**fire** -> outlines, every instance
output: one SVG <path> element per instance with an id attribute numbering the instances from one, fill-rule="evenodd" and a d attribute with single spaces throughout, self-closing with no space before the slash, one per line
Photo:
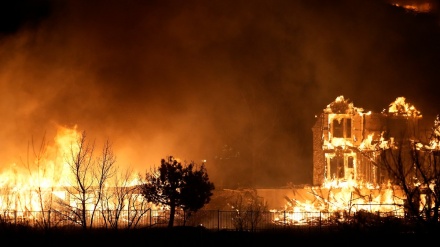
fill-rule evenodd
<path id="1" fill-rule="evenodd" d="M 407 98 L 403 97 L 397 97 L 395 101 L 390 104 L 388 111 L 388 113 L 395 115 L 407 116 L 416 117 L 421 117 L 421 113 L 414 107 L 415 106 L 405 102 Z"/>
<path id="2" fill-rule="evenodd" d="M 87 163 L 78 169 L 82 170 L 76 173 L 72 170 L 76 168 L 72 159 L 77 158 L 81 149 L 85 149 L 81 142 L 84 133 L 78 132 L 76 125 L 71 128 L 58 126 L 56 134 L 51 143 L 46 143 L 44 138 L 40 147 L 32 147 L 32 157 L 28 157 L 25 162 L 11 164 L 0 173 L 0 218 L 25 221 L 32 220 L 36 222 L 47 222 L 52 220 L 61 221 L 77 222 L 74 217 L 79 215 L 74 213 L 84 207 L 85 210 L 100 210 L 102 214 L 121 210 L 125 210 L 136 213 L 134 217 L 141 217 L 147 208 L 154 208 L 156 205 L 149 205 L 138 192 L 135 188 L 143 181 L 138 172 L 129 169 L 121 170 L 115 167 L 108 180 L 99 180 L 100 174 L 96 174 L 101 167 L 94 167 L 100 163 Z M 85 154 L 92 162 L 101 160 L 96 149 Z M 105 202 L 99 203 L 98 196 L 105 198 Z M 56 219 L 50 216 L 51 212 L 56 212 Z M 97 191 L 102 181 L 102 190 Z M 106 215 L 111 219 L 112 215 Z"/>
<path id="3" fill-rule="evenodd" d="M 428 150 L 440 150 L 440 116 L 437 116 L 434 122 L 434 126 L 432 129 L 432 134 L 430 138 L 429 139 L 429 144 L 425 145 L 418 143 L 416 145 L 419 150 L 423 148 L 427 149 Z"/>
<path id="4" fill-rule="evenodd" d="M 418 1 L 414 1 L 409 3 L 405 3 L 404 1 L 400 1 L 395 0 L 391 1 L 393 6 L 405 9 L 405 10 L 417 12 L 422 13 L 428 13 L 434 11 L 434 4 L 429 1 L 422 2 Z"/>
<path id="5" fill-rule="evenodd" d="M 362 151 L 366 151 L 370 150 L 373 151 L 387 149 L 393 146 L 394 144 L 394 138 L 390 138 L 390 140 L 385 140 L 384 136 L 383 138 L 384 132 L 381 132 L 381 134 L 379 140 L 375 141 L 374 135 L 376 135 L 373 133 L 369 134 L 362 142 L 359 146 L 358 149 Z"/>
<path id="6" fill-rule="evenodd" d="M 401 191 L 395 188 L 389 183 L 384 187 L 377 187 L 352 180 L 346 181 L 332 180 L 326 182 L 324 185 L 301 189 L 301 190 L 296 189 L 295 193 L 311 199 L 299 200 L 289 199 L 285 207 L 280 212 L 288 212 L 284 217 L 278 216 L 275 220 L 286 222 L 289 224 L 306 224 L 317 218 L 324 220 L 330 220 L 338 216 L 338 220 L 345 220 L 343 215 L 352 214 L 362 211 L 370 212 L 375 214 L 379 213 L 382 215 L 402 217 L 404 214 L 404 200 Z M 274 213 L 278 210 L 272 210 Z"/>
<path id="7" fill-rule="evenodd" d="M 43 150 L 27 163 L 19 165 L 15 163 L 10 166 L 0 174 L 0 210 L 4 211 L 13 210 L 20 212 L 45 210 L 45 206 L 39 197 L 42 195 L 46 196 L 50 194 L 57 197 L 63 194 L 54 190 L 68 184 L 67 180 L 69 176 L 66 167 L 65 156 L 70 150 L 74 149 L 78 134 L 75 127 L 72 128 L 59 127 L 58 132 L 54 140 L 54 145 L 41 147 Z"/>

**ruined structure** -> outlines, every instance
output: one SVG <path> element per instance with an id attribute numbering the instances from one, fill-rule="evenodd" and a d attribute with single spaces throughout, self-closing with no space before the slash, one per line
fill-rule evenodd
<path id="1" fill-rule="evenodd" d="M 312 129 L 313 135 L 313 186 L 321 186 L 327 181 L 346 181 L 350 180 L 375 185 L 383 184 L 388 179 L 386 172 L 377 165 L 377 150 L 384 149 L 403 139 L 420 140 L 422 132 L 420 122 L 422 115 L 415 107 L 405 102 L 405 97 L 400 97 L 390 104 L 387 109 L 380 113 L 364 112 L 364 109 L 356 107 L 347 99 L 340 95 L 322 111 L 316 118 L 316 122 Z"/>

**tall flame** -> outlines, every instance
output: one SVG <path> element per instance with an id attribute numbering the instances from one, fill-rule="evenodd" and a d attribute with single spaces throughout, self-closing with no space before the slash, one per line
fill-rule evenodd
<path id="1" fill-rule="evenodd" d="M 71 128 L 59 126 L 53 144 L 46 145 L 45 143 L 42 143 L 41 152 L 35 155 L 35 157 L 29 157 L 28 161 L 17 164 L 17 163 L 10 164 L 0 175 L 0 210 L 14 210 L 22 212 L 43 210 L 44 205 L 41 202 L 41 197 L 39 198 L 42 194 L 52 193 L 56 196 L 57 192 L 54 190 L 68 184 L 69 173 L 67 167 L 66 159 L 69 152 L 75 151 L 77 142 L 79 135 L 75 126 Z"/>
<path id="2" fill-rule="evenodd" d="M 415 107 L 415 106 L 410 104 L 406 102 L 405 103 L 406 99 L 405 97 L 397 97 L 396 100 L 389 105 L 388 113 L 395 115 L 409 116 L 414 117 L 421 117 L 421 113 Z"/>

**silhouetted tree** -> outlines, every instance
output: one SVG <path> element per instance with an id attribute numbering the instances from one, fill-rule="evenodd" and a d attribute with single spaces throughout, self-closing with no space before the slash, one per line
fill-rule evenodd
<path id="1" fill-rule="evenodd" d="M 115 174 L 113 181 L 109 181 L 112 185 L 110 189 L 105 190 L 101 202 L 101 213 L 105 227 L 109 227 L 113 229 L 117 229 L 121 227 L 120 222 L 121 224 L 123 218 L 127 220 L 121 226 L 127 228 L 135 228 L 141 219 L 150 209 L 149 205 L 144 197 L 138 192 L 140 191 L 138 185 L 143 183 L 141 174 L 137 174 L 137 176 L 133 178 L 133 170 L 129 168 L 120 173 Z"/>
<path id="2" fill-rule="evenodd" d="M 405 193 L 406 198 L 405 209 L 411 219 L 415 219 L 419 222 L 430 223 L 436 223 L 439 221 L 440 199 L 440 190 L 439 186 L 440 182 L 440 120 L 438 115 L 426 144 L 410 138 L 400 138 L 400 142 L 396 142 L 392 147 L 382 151 L 380 166 L 388 172 L 393 183 L 399 185 Z"/>
<path id="3" fill-rule="evenodd" d="M 210 181 L 206 169 L 203 163 L 198 170 L 194 161 L 187 165 L 183 165 L 171 156 L 166 159 L 162 159 L 161 164 L 159 168 L 146 173 L 146 181 L 141 187 L 143 196 L 150 202 L 169 206 L 170 214 L 168 227 L 173 227 L 176 207 L 180 207 L 188 214 L 195 212 L 209 202 L 215 185 Z"/>
<path id="4" fill-rule="evenodd" d="M 68 213 L 67 218 L 72 221 L 78 223 L 83 229 L 92 228 L 95 213 L 103 198 L 106 184 L 109 179 L 114 176 L 116 169 L 115 165 L 116 159 L 109 141 L 105 142 L 104 146 L 100 157 L 95 158 L 94 153 L 95 144 L 87 142 L 85 132 L 83 132 L 71 146 L 69 152 L 65 158 L 71 177 L 69 180 L 69 185 L 65 187 L 70 200 L 66 202 L 60 201 L 60 205 L 64 206 Z"/>
<path id="5" fill-rule="evenodd" d="M 40 214 L 37 221 L 37 226 L 39 226 L 46 230 L 50 228 L 52 223 L 50 215 L 53 204 L 53 198 L 54 186 L 48 187 L 44 185 L 48 178 L 55 182 L 59 182 L 60 171 L 54 166 L 50 168 L 47 163 L 47 157 L 48 155 L 46 138 L 43 136 L 40 146 L 37 148 L 34 144 L 33 137 L 30 145 L 28 145 L 28 152 L 26 161 L 24 162 L 33 183 L 31 183 L 31 194 L 33 194 L 38 198 L 36 199 L 39 209 L 32 208 L 30 204 L 29 210 L 33 212 L 39 212 Z M 31 147 L 33 156 L 29 153 Z"/>
<path id="6" fill-rule="evenodd" d="M 267 213 L 268 206 L 262 197 L 260 197 L 255 189 L 248 189 L 246 190 L 236 190 L 232 198 L 232 201 L 228 203 L 234 211 L 233 218 L 233 223 L 237 230 L 241 231 L 245 230 L 256 231 L 259 223 L 261 222 L 263 218 L 265 213 Z"/>

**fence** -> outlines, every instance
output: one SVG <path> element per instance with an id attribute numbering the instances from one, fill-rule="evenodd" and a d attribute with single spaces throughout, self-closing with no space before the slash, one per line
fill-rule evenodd
<path id="1" fill-rule="evenodd" d="M 314 212 L 272 211 L 246 211 L 242 212 L 236 211 L 206 210 L 200 210 L 190 215 L 186 215 L 184 211 L 177 210 L 175 216 L 174 226 L 201 226 L 208 229 L 217 230 L 239 230 L 254 231 L 287 227 L 302 226 L 328 226 L 351 219 L 356 215 L 356 213 L 346 214 L 348 213 Z M 126 211 L 112 212 L 106 215 L 98 211 L 93 215 L 92 228 L 130 228 L 153 227 L 167 227 L 169 218 L 169 211 L 149 209 L 141 213 Z M 54 227 L 79 226 L 82 224 L 80 219 L 71 216 L 71 212 L 49 211 L 19 212 L 21 211 L 3 211 L 0 216 L 0 222 L 14 224 L 23 224 L 35 227 Z M 372 213 L 373 216 L 382 217 L 391 217 L 403 218 L 405 215 Z M 88 210 L 86 213 L 87 225 L 90 225 L 92 212 Z M 107 215 L 116 215 L 111 217 Z"/>

